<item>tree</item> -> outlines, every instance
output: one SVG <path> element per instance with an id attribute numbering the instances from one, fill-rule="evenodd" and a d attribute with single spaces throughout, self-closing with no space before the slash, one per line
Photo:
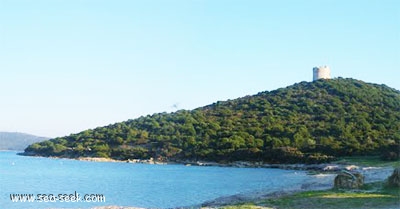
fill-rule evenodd
<path id="1" fill-rule="evenodd" d="M 182 110 L 172 113 L 162 113 L 145 116 L 126 121 L 39 143 L 30 146 L 25 150 L 33 155 L 73 157 L 86 156 L 96 156 L 111 157 L 115 159 L 157 157 L 161 159 L 191 159 L 217 161 L 244 160 L 291 161 L 304 162 L 317 161 L 342 156 L 361 154 L 371 155 L 386 151 L 392 152 L 391 147 L 400 144 L 400 91 L 382 85 L 370 84 L 357 80 L 340 78 L 313 82 L 304 82 L 269 92 L 261 92 L 255 95 L 216 103 L 193 110 Z M 278 153 L 284 154 L 284 160 Z"/>

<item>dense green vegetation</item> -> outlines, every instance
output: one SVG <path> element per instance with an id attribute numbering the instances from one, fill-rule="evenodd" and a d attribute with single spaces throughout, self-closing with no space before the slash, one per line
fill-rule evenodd
<path id="1" fill-rule="evenodd" d="M 262 161 L 273 163 L 292 163 L 301 162 L 312 163 L 330 161 L 333 157 L 359 155 L 375 155 L 383 152 L 388 159 L 397 159 L 399 150 L 400 134 L 400 92 L 384 85 L 371 84 L 352 79 L 339 78 L 330 80 L 320 80 L 313 82 L 304 82 L 269 92 L 261 92 L 255 95 L 216 103 L 189 111 L 184 109 L 173 113 L 159 113 L 74 134 L 30 145 L 24 152 L 29 155 L 75 157 L 85 156 L 92 157 L 108 157 L 122 160 L 139 158 L 144 159 L 153 158 L 161 160 L 205 160 L 222 162 L 239 160 Z"/>
<path id="2" fill-rule="evenodd" d="M 339 164 L 356 165 L 366 167 L 394 167 L 392 168 L 400 167 L 400 161 L 398 160 L 390 161 L 383 159 L 379 156 L 353 156 L 349 157 L 341 157 L 339 158 L 335 161 L 333 163 Z"/>

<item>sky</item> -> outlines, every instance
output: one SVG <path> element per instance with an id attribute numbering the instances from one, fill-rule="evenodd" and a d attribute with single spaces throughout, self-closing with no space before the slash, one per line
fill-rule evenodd
<path id="1" fill-rule="evenodd" d="M 58 137 L 159 112 L 173 112 L 180 109 L 192 109 L 216 102 L 273 90 L 304 81 L 312 81 L 312 68 L 316 66 L 329 65 L 333 77 L 353 78 L 373 83 L 384 84 L 400 90 L 400 1 L 394 0 L 194 0 L 0 0 L 0 131 L 20 132 L 49 137 Z"/>

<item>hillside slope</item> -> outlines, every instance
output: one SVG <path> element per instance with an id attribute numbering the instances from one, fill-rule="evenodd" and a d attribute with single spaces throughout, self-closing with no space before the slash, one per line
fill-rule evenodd
<path id="1" fill-rule="evenodd" d="M 326 162 L 333 156 L 344 156 L 385 152 L 397 155 L 400 138 L 400 92 L 387 86 L 367 83 L 358 80 L 338 78 L 330 80 L 320 80 L 313 82 L 303 82 L 269 92 L 261 92 L 255 95 L 216 103 L 189 111 L 183 110 L 172 113 L 159 113 L 74 134 L 31 145 L 25 150 L 25 154 L 31 155 L 73 157 L 86 156 L 110 157 L 115 159 L 154 158 L 161 160 L 202 160 L 223 161 L 244 160 L 280 163 L 305 162 Z"/>
<path id="2" fill-rule="evenodd" d="M 46 140 L 49 138 L 35 136 L 33 135 L 23 133 L 13 132 L 0 132 L 0 150 L 19 150 L 19 151 L 23 150 L 29 146 L 30 144 Z"/>

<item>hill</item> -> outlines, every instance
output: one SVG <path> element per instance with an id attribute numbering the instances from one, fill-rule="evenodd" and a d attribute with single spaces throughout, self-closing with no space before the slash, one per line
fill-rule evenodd
<path id="1" fill-rule="evenodd" d="M 147 159 L 151 157 L 161 160 L 206 160 L 223 162 L 236 160 L 263 161 L 272 163 L 317 162 L 324 162 L 339 156 L 389 154 L 389 158 L 396 158 L 398 154 L 400 138 L 400 92 L 387 86 L 368 83 L 359 80 L 338 78 L 330 80 L 320 80 L 313 82 L 301 82 L 288 87 L 231 100 L 219 102 L 192 110 L 182 110 L 172 113 L 159 113 L 74 134 L 30 145 L 24 152 L 28 155 L 74 157 L 86 156 L 91 157 L 109 157 L 115 159 Z"/>
<path id="2" fill-rule="evenodd" d="M 15 132 L 0 132 L 0 150 L 23 150 L 29 146 L 30 144 L 46 140 L 50 138 L 40 137 L 28 134 Z"/>

